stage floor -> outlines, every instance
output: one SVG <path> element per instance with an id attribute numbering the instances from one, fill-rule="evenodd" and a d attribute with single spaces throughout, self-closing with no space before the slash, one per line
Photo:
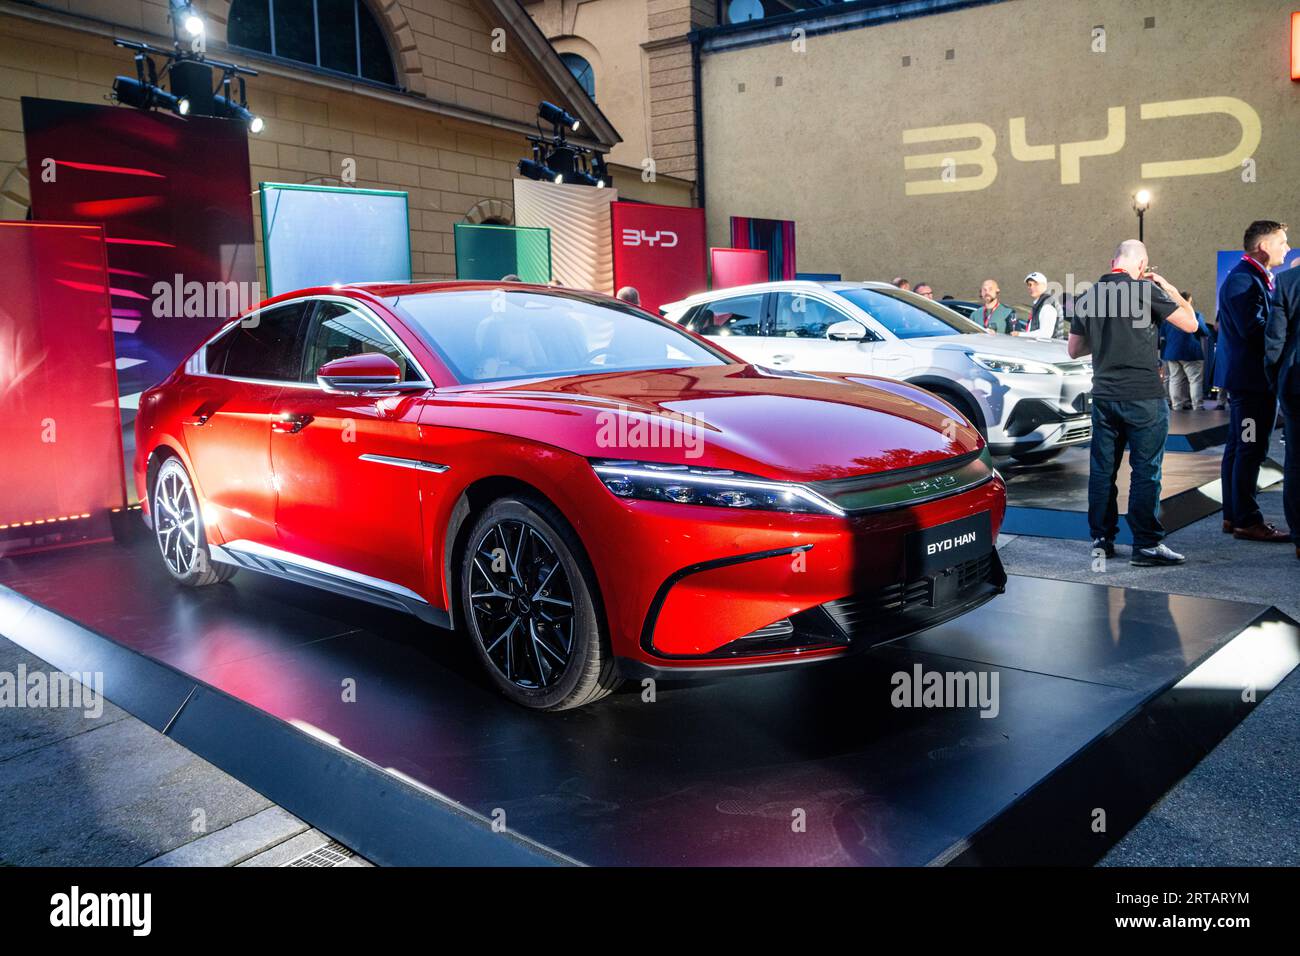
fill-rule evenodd
<path id="1" fill-rule="evenodd" d="M 1092 862 L 1249 711 L 1236 686 L 1188 685 L 1188 676 L 1230 656 L 1257 683 L 1260 699 L 1300 658 L 1295 624 L 1258 605 L 1013 576 L 1006 594 L 957 621 L 848 661 L 700 684 L 659 684 L 652 704 L 636 684 L 589 708 L 561 714 L 533 714 L 506 703 L 487 684 L 463 637 L 424 626 L 413 618 L 243 571 L 230 584 L 199 590 L 180 589 L 166 576 L 150 538 L 126 545 L 102 544 L 0 561 L 0 582 L 15 591 L 0 602 L 0 632 L 21 645 L 32 608 L 22 609 L 20 594 L 70 620 L 454 801 L 576 861 L 595 864 L 930 864 L 940 862 Z M 998 674 L 997 716 L 981 717 L 977 708 L 899 708 L 890 703 L 896 675 L 926 671 Z M 275 778 L 275 768 L 259 767 L 258 790 L 297 813 L 309 788 L 317 805 L 329 781 Z M 1087 807 L 1108 807 L 1109 833 L 1092 833 Z M 1264 677 L 1252 672 L 1261 641 L 1275 648 Z M 418 847 L 387 853 L 389 862 L 419 859 Z M 240 733 L 234 724 L 206 728 L 216 738 Z M 262 740 L 232 742 L 255 759 Z M 384 849 L 357 845 L 358 853 L 385 862 Z M 345 681 L 354 681 L 356 700 L 345 702 Z M 306 818 L 329 832 L 329 821 Z"/>
<path id="2" fill-rule="evenodd" d="M 1225 443 L 1227 437 L 1229 417 L 1225 410 L 1202 409 L 1198 410 L 1175 410 L 1170 412 L 1169 432 L 1165 446 L 1167 452 L 1194 452 Z"/>

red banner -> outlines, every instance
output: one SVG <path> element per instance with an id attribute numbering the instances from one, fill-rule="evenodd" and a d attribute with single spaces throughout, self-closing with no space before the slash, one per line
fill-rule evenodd
<path id="1" fill-rule="evenodd" d="M 764 250 L 721 248 L 711 248 L 710 253 L 712 280 L 712 288 L 718 289 L 769 281 L 768 262 L 768 253 Z"/>
<path id="2" fill-rule="evenodd" d="M 655 312 L 660 306 L 707 289 L 705 221 L 704 209 L 618 201 L 611 204 L 614 280 L 615 289 L 631 285 L 638 290 L 642 307 Z"/>

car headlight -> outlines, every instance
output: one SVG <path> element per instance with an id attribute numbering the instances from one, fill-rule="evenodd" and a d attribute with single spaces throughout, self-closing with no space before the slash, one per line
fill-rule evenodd
<path id="1" fill-rule="evenodd" d="M 1056 371 L 1052 366 L 1042 363 L 997 356 L 978 354 L 972 354 L 971 358 L 974 363 L 989 371 L 1000 374 L 1051 374 Z"/>
<path id="2" fill-rule="evenodd" d="M 773 480 L 730 470 L 625 460 L 593 459 L 591 465 L 603 484 L 617 497 L 679 504 L 787 512 L 844 515 L 844 511 L 827 498 L 803 484 Z"/>

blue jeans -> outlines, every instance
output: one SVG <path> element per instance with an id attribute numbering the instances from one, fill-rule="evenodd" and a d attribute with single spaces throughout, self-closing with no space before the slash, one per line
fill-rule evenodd
<path id="1" fill-rule="evenodd" d="M 1125 401 L 1094 399 L 1092 414 L 1091 460 L 1088 493 L 1090 531 L 1093 538 L 1115 539 L 1119 529 L 1116 479 L 1127 447 L 1131 472 L 1127 519 L 1136 548 L 1152 548 L 1166 535 L 1158 517 L 1163 457 L 1169 422 L 1169 409 L 1165 398 Z"/>
<path id="2" fill-rule="evenodd" d="M 1224 520 L 1229 521 L 1236 527 L 1247 527 L 1258 524 L 1263 520 L 1256 496 L 1260 468 L 1266 457 L 1277 414 L 1278 399 L 1270 392 L 1231 392 L 1229 396 L 1230 423 L 1221 466 L 1221 476 Z M 1253 422 L 1253 441 L 1242 440 L 1248 422 Z"/>

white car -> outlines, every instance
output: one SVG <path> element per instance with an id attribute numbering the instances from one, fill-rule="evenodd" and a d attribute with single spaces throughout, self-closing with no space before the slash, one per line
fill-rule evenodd
<path id="1" fill-rule="evenodd" d="M 881 282 L 818 282 L 801 280 L 763 283 L 701 293 L 661 308 L 661 314 L 701 335 L 718 338 L 721 346 L 756 365 L 807 371 L 852 372 L 888 377 L 918 385 L 948 401 L 985 434 L 992 452 L 1027 464 L 1049 460 L 1070 446 L 1090 441 L 1092 372 L 1091 361 L 1070 359 L 1064 342 L 994 334 L 936 302 Z"/>

